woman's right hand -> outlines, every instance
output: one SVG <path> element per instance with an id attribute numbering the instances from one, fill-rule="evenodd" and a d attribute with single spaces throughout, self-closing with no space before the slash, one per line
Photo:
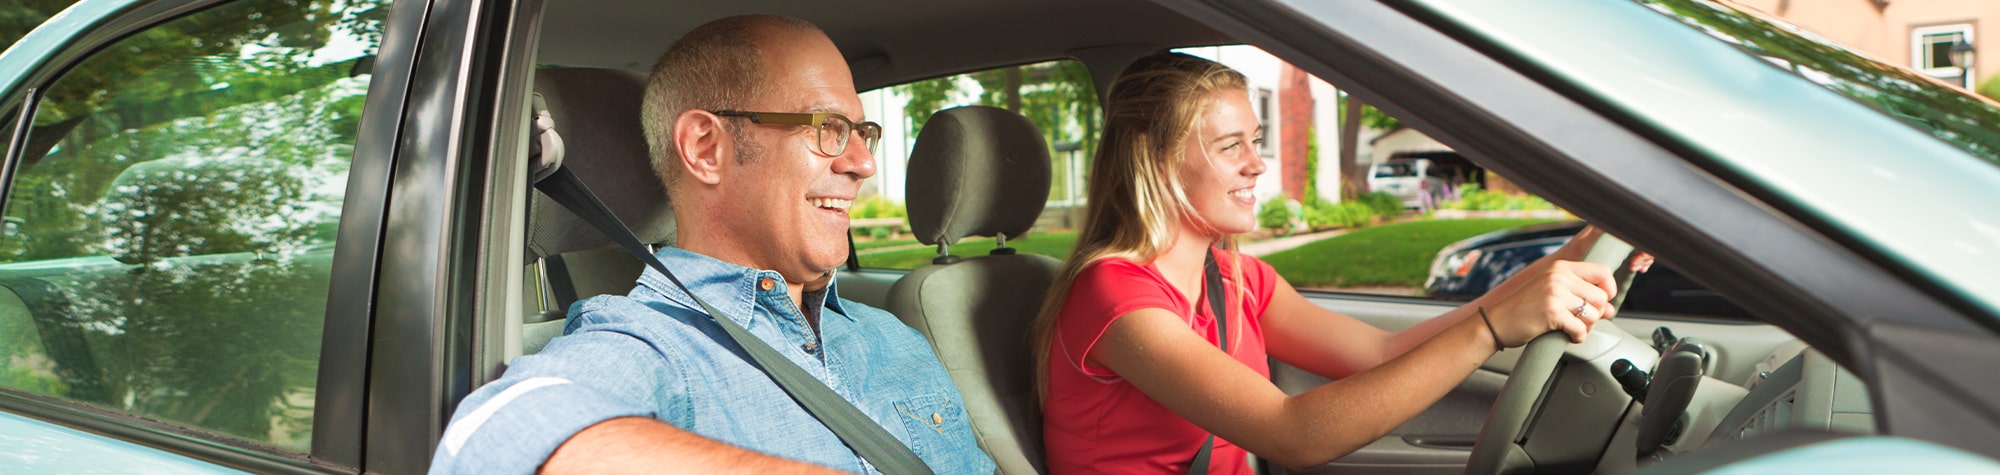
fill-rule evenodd
<path id="1" fill-rule="evenodd" d="M 1609 302 L 1616 291 L 1610 270 L 1604 265 L 1577 261 L 1557 260 L 1546 266 L 1531 267 L 1513 278 L 1520 281 L 1505 294 L 1483 309 L 1501 346 L 1508 348 L 1520 346 L 1546 332 L 1561 331 L 1567 334 L 1573 343 L 1581 343 L 1595 324 L 1602 319 L 1611 317 L 1615 309 Z"/>

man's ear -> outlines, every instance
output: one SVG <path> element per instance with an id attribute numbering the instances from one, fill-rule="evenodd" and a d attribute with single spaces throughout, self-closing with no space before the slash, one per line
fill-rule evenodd
<path id="1" fill-rule="evenodd" d="M 680 165 L 686 173 L 684 178 L 711 185 L 721 182 L 721 167 L 727 155 L 732 155 L 736 152 L 721 117 L 703 110 L 688 110 L 680 114 L 674 122 L 672 133 L 673 140 L 680 159 Z"/>

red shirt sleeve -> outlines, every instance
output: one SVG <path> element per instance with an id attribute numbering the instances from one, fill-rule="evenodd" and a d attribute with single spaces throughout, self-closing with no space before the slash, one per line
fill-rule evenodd
<path id="1" fill-rule="evenodd" d="M 1087 375 L 1099 378 L 1117 378 L 1116 374 L 1106 368 L 1088 363 L 1087 355 L 1115 319 L 1130 312 L 1145 308 L 1161 308 L 1185 316 L 1189 312 L 1173 296 L 1176 292 L 1152 269 L 1122 259 L 1110 258 L 1090 265 L 1081 271 L 1071 286 L 1057 320 L 1052 345 L 1052 359 L 1063 361 Z"/>

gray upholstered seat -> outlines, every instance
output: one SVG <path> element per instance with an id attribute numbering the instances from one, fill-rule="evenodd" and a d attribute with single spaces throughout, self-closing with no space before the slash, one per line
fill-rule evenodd
<path id="1" fill-rule="evenodd" d="M 639 121 L 639 105 L 643 100 L 644 75 L 620 70 L 573 68 L 537 70 L 534 90 L 542 96 L 561 141 L 562 165 L 574 173 L 644 242 L 671 246 L 675 233 L 675 224 L 663 185 L 653 172 Z M 630 290 L 644 265 L 618 248 L 599 231 L 536 190 L 530 194 L 527 249 L 530 259 L 546 259 L 563 264 L 548 266 L 548 285 L 572 291 L 562 292 L 579 298 L 602 294 L 622 294 Z M 563 324 L 559 318 L 545 323 L 530 323 L 524 330 L 523 351 L 531 354 L 561 331 Z M 562 312 L 570 302 L 561 301 L 550 312 Z"/>
<path id="2" fill-rule="evenodd" d="M 1046 256 L 1018 254 L 1004 247 L 987 256 L 940 256 L 932 265 L 916 269 L 896 283 L 889 292 L 889 309 L 926 336 L 963 394 L 981 447 L 994 457 L 1005 474 L 1039 473 L 1042 466 L 1040 419 L 1035 407 L 1033 351 L 1028 333 L 1037 311 L 1061 264 Z M 915 143 L 909 162 L 907 200 L 912 229 L 922 243 L 946 246 L 968 236 L 1020 237 L 1032 227 L 1043 208 L 1051 182 L 1049 150 L 1035 126 L 1019 114 L 996 108 L 975 106 L 944 110 L 931 117 Z"/>

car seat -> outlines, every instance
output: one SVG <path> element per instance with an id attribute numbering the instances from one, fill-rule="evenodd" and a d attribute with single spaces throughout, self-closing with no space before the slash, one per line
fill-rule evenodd
<path id="1" fill-rule="evenodd" d="M 1004 241 L 1021 237 L 1036 223 L 1050 191 L 1051 167 L 1048 148 L 1037 128 L 1026 117 L 1000 108 L 973 106 L 940 111 L 930 118 L 915 142 L 908 165 L 907 202 L 912 231 L 921 242 L 940 247 L 933 265 L 917 268 L 891 286 L 888 309 L 925 335 L 962 393 L 980 446 L 994 457 L 1002 473 L 1040 473 L 1042 466 L 1040 415 L 1035 411 L 1034 360 L 1030 329 L 1049 286 L 1060 271 L 1060 262 L 1050 257 L 1015 253 Z M 998 236 L 1001 245 L 989 255 L 962 258 L 949 253 L 950 244 L 969 236 Z"/>
<path id="2" fill-rule="evenodd" d="M 555 68 L 536 71 L 535 90 L 547 106 L 535 112 L 553 120 L 553 128 L 535 139 L 560 146 L 543 146 L 543 154 L 561 154 L 560 163 L 580 178 L 642 242 L 664 246 L 673 244 L 676 226 L 663 184 L 653 170 L 640 124 L 639 107 L 644 98 L 645 76 L 631 71 L 582 68 Z M 540 278 L 555 299 L 542 314 L 524 314 L 523 353 L 533 353 L 561 332 L 567 307 L 579 298 L 602 294 L 624 294 L 633 287 L 644 265 L 617 247 L 599 231 L 537 190 L 530 195 L 527 249 L 529 259 L 542 261 Z"/>

